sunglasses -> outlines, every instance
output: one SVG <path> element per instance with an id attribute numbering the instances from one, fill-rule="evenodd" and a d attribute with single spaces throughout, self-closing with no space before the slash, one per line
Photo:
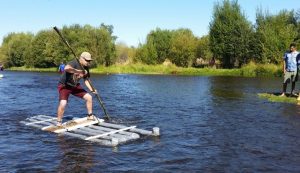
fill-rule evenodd
<path id="1" fill-rule="evenodd" d="M 88 60 L 84 58 L 83 59 L 87 62 L 91 62 L 93 60 Z"/>

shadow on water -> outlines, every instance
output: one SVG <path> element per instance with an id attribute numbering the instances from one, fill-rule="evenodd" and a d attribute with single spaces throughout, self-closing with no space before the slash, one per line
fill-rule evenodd
<path id="1" fill-rule="evenodd" d="M 161 136 L 156 138 L 146 137 L 128 143 L 115 148 L 103 147 L 98 144 L 42 131 L 38 129 L 22 125 L 19 122 L 29 117 L 40 114 L 55 116 L 58 102 L 57 97 L 57 83 L 59 76 L 55 73 L 11 72 L 5 71 L 5 78 L 0 79 L 0 96 L 2 100 L 0 104 L 0 119 L 3 123 L 0 127 L 0 172 L 300 172 L 300 152 L 300 106 L 290 104 L 270 102 L 257 96 L 257 93 L 274 92 L 280 92 L 282 78 L 256 78 L 222 77 L 172 76 L 138 75 L 92 75 L 92 82 L 98 90 L 104 102 L 108 113 L 113 118 L 112 122 L 128 125 L 136 125 L 140 128 L 150 130 L 155 126 L 160 127 Z M 86 109 L 83 101 L 71 96 L 65 115 L 80 117 L 85 116 Z M 99 104 L 94 98 L 94 111 L 100 118 L 104 115 Z"/>

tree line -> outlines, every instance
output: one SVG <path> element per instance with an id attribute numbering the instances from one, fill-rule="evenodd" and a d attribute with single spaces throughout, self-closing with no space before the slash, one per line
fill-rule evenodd
<path id="1" fill-rule="evenodd" d="M 58 66 L 62 61 L 68 61 L 75 58 L 73 56 L 54 30 L 50 29 L 48 30 L 43 30 L 34 35 L 30 33 L 11 33 L 3 39 L 2 45 L 0 49 L 0 59 L 8 68 L 13 66 L 17 67 L 21 66 L 43 68 Z M 76 24 L 69 26 L 64 26 L 61 31 L 72 47 L 79 56 L 82 51 L 89 51 L 93 55 L 94 65 L 103 64 L 107 66 L 112 65 L 115 61 L 116 56 L 115 43 L 116 37 L 112 35 L 113 31 L 113 26 L 103 24 L 99 27 L 94 27 L 87 25 L 81 26 Z"/>
<path id="2" fill-rule="evenodd" d="M 223 0 L 222 2 L 218 2 L 214 5 L 212 19 L 209 25 L 209 34 L 201 37 L 195 36 L 191 30 L 187 28 L 181 28 L 174 30 L 156 28 L 148 33 L 146 39 L 145 43 L 141 43 L 136 47 L 129 47 L 121 43 L 116 43 L 117 36 L 113 36 L 113 26 L 102 24 L 98 27 L 87 25 L 82 26 L 77 24 L 69 26 L 64 26 L 61 30 L 63 34 L 72 46 L 78 55 L 83 51 L 89 51 L 95 60 L 93 66 L 103 65 L 108 66 L 120 63 L 129 63 L 160 64 L 167 60 L 181 67 L 197 67 L 199 64 L 198 59 L 208 62 L 213 59 L 220 63 L 223 68 L 230 68 L 239 67 L 250 62 L 266 64 L 266 63 L 277 64 L 281 63 L 283 54 L 288 49 L 290 42 L 300 43 L 300 10 L 296 11 L 281 10 L 278 14 L 271 14 L 258 8 L 256 12 L 256 21 L 254 25 L 249 21 L 236 0 L 231 1 L 227 0 Z M 57 66 L 63 61 L 68 61 L 74 58 L 67 48 L 62 42 L 56 33 L 51 29 L 41 31 L 36 34 L 28 33 L 9 33 L 3 40 L 0 50 L 0 63 L 2 63 L 7 67 L 18 66 L 35 67 L 44 68 Z"/>

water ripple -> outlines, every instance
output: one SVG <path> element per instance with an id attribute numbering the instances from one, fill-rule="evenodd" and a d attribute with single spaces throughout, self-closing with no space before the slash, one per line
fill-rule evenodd
<path id="1" fill-rule="evenodd" d="M 115 148 L 103 147 L 91 142 L 46 132 L 31 127 L 25 126 L 19 122 L 29 117 L 40 114 L 55 116 L 58 102 L 57 97 L 57 83 L 59 76 L 55 73 L 13 72 L 6 71 L 5 78 L 0 80 L 0 119 L 2 123 L 0 127 L 0 172 L 300 172 L 300 113 L 300 107 L 292 104 L 276 103 L 270 103 L 257 97 L 257 92 L 272 91 L 277 91 L 281 84 L 281 78 L 270 78 L 208 77 L 180 76 L 130 75 L 92 75 L 92 81 L 103 99 L 109 115 L 113 118 L 112 122 L 128 125 L 136 125 L 141 128 L 149 130 L 156 126 L 161 128 L 161 137 L 144 137 L 140 139 Z M 65 115 L 84 117 L 86 114 L 85 106 L 82 100 L 71 97 Z M 94 98 L 94 111 L 99 117 L 103 117 L 103 111 Z"/>

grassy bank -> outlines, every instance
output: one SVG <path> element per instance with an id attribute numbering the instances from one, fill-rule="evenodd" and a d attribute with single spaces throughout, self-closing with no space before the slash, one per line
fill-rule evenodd
<path id="1" fill-rule="evenodd" d="M 257 95 L 261 98 L 267 99 L 268 101 L 273 102 L 283 102 L 288 103 L 299 104 L 297 100 L 297 97 L 295 96 L 291 96 L 289 95 L 281 97 L 280 94 L 282 93 L 260 93 Z"/>
<path id="2" fill-rule="evenodd" d="M 96 68 L 91 69 L 91 73 L 108 74 L 163 74 L 186 75 L 192 75 L 215 76 L 241 76 L 250 77 L 273 76 L 281 76 L 282 74 L 280 66 L 271 64 L 263 65 L 252 63 L 250 63 L 239 69 L 225 69 L 203 68 L 191 68 L 193 67 L 186 68 L 178 67 L 174 65 L 167 65 L 169 66 L 161 65 L 151 65 L 139 64 L 117 65 L 113 65 L 108 67 L 100 66 Z M 17 67 L 13 67 L 8 70 L 22 71 L 26 71 L 49 72 L 57 72 L 57 68 L 53 67 L 54 68 L 33 68 Z"/>
<path id="3" fill-rule="evenodd" d="M 178 67 L 174 65 L 169 66 L 159 65 L 153 65 L 135 64 L 132 64 L 128 65 L 113 65 L 108 67 L 102 66 L 96 67 L 98 68 L 93 68 L 91 69 L 91 73 L 105 74 L 164 74 L 185 75 L 204 75 L 225 76 L 241 76 L 240 70 L 238 69 L 224 69 L 202 68 L 186 68 Z M 12 67 L 8 69 L 10 70 L 17 71 L 25 71 L 46 72 L 57 72 L 57 68 L 36 68 L 16 67 Z"/>
<path id="4" fill-rule="evenodd" d="M 251 62 L 246 65 L 242 66 L 241 70 L 240 68 L 241 74 L 242 76 L 255 77 L 272 77 L 270 76 L 277 77 L 282 76 L 282 64 L 277 65 L 273 64 L 256 64 L 252 62 Z"/>
<path id="5" fill-rule="evenodd" d="M 35 68 L 19 67 L 10 67 L 12 68 L 8 68 L 8 70 L 17 71 L 26 71 L 41 72 L 57 72 L 58 70 L 59 69 L 54 67 L 50 68 Z"/>
<path id="6" fill-rule="evenodd" d="M 153 65 L 135 64 L 131 64 L 129 65 L 115 65 L 108 67 L 103 67 L 103 66 L 92 69 L 92 72 L 99 73 L 104 73 L 123 74 L 121 73 L 130 74 L 159 74 L 190 75 L 213 75 L 240 76 L 240 71 L 237 69 L 224 69 L 202 68 L 191 68 L 193 67 L 186 68 L 178 67 L 174 65 L 164 66 L 166 65 Z"/>

